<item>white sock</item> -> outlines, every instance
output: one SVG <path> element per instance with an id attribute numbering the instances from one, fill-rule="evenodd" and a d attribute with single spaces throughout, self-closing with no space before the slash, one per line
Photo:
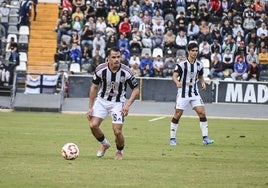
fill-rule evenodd
<path id="1" fill-rule="evenodd" d="M 105 138 L 101 143 L 104 145 L 108 145 L 109 143 L 107 139 Z"/>
<path id="2" fill-rule="evenodd" d="M 177 128 L 178 130 L 178 124 L 172 123 L 171 121 L 170 128 L 170 138 L 176 138 Z"/>
<path id="3" fill-rule="evenodd" d="M 207 121 L 203 122 L 200 122 L 200 127 L 203 138 L 205 136 L 208 136 L 208 125 Z"/>

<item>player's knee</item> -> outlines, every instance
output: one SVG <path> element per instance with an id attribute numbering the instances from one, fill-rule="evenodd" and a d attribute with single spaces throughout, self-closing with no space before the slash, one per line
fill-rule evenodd
<path id="1" fill-rule="evenodd" d="M 118 129 L 115 129 L 114 132 L 115 137 L 121 136 L 122 134 L 122 130 Z"/>

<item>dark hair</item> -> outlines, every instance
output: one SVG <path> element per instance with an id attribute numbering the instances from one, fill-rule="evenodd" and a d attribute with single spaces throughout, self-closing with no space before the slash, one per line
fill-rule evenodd
<path id="1" fill-rule="evenodd" d="M 188 49 L 187 47 L 188 51 L 189 51 L 195 48 L 198 48 L 199 47 L 197 43 L 198 42 L 190 42 L 188 45 Z"/>
<path id="2" fill-rule="evenodd" d="M 109 49 L 107 55 L 109 56 L 113 50 L 115 52 L 120 52 L 119 48 L 117 47 L 113 47 Z"/>

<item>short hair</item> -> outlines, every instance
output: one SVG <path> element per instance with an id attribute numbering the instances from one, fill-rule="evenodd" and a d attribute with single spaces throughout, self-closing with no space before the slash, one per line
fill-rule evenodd
<path id="1" fill-rule="evenodd" d="M 197 43 L 198 42 L 191 41 L 193 42 L 189 42 L 188 46 L 187 50 L 188 48 L 188 51 L 193 50 L 191 49 L 198 48 L 199 47 Z"/>
<path id="2" fill-rule="evenodd" d="M 117 47 L 113 47 L 109 49 L 107 55 L 109 56 L 113 50 L 115 52 L 120 52 L 119 48 Z"/>

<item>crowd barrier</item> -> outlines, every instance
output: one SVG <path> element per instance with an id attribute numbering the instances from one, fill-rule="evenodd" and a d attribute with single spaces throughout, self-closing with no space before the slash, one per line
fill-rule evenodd
<path id="1" fill-rule="evenodd" d="M 236 82 L 229 81 L 225 81 L 213 80 L 207 84 L 207 89 L 202 92 L 200 88 L 200 93 L 205 103 L 234 103 L 257 104 L 268 104 L 268 82 L 234 81 Z M 147 100 L 165 102 L 175 101 L 177 90 L 171 78 L 138 78 L 140 89 L 140 95 L 136 98 L 143 101 Z M 89 96 L 89 91 L 91 84 L 92 76 L 86 75 L 69 75 L 69 98 L 85 98 Z M 127 95 L 129 96 L 131 90 L 127 90 Z"/>

